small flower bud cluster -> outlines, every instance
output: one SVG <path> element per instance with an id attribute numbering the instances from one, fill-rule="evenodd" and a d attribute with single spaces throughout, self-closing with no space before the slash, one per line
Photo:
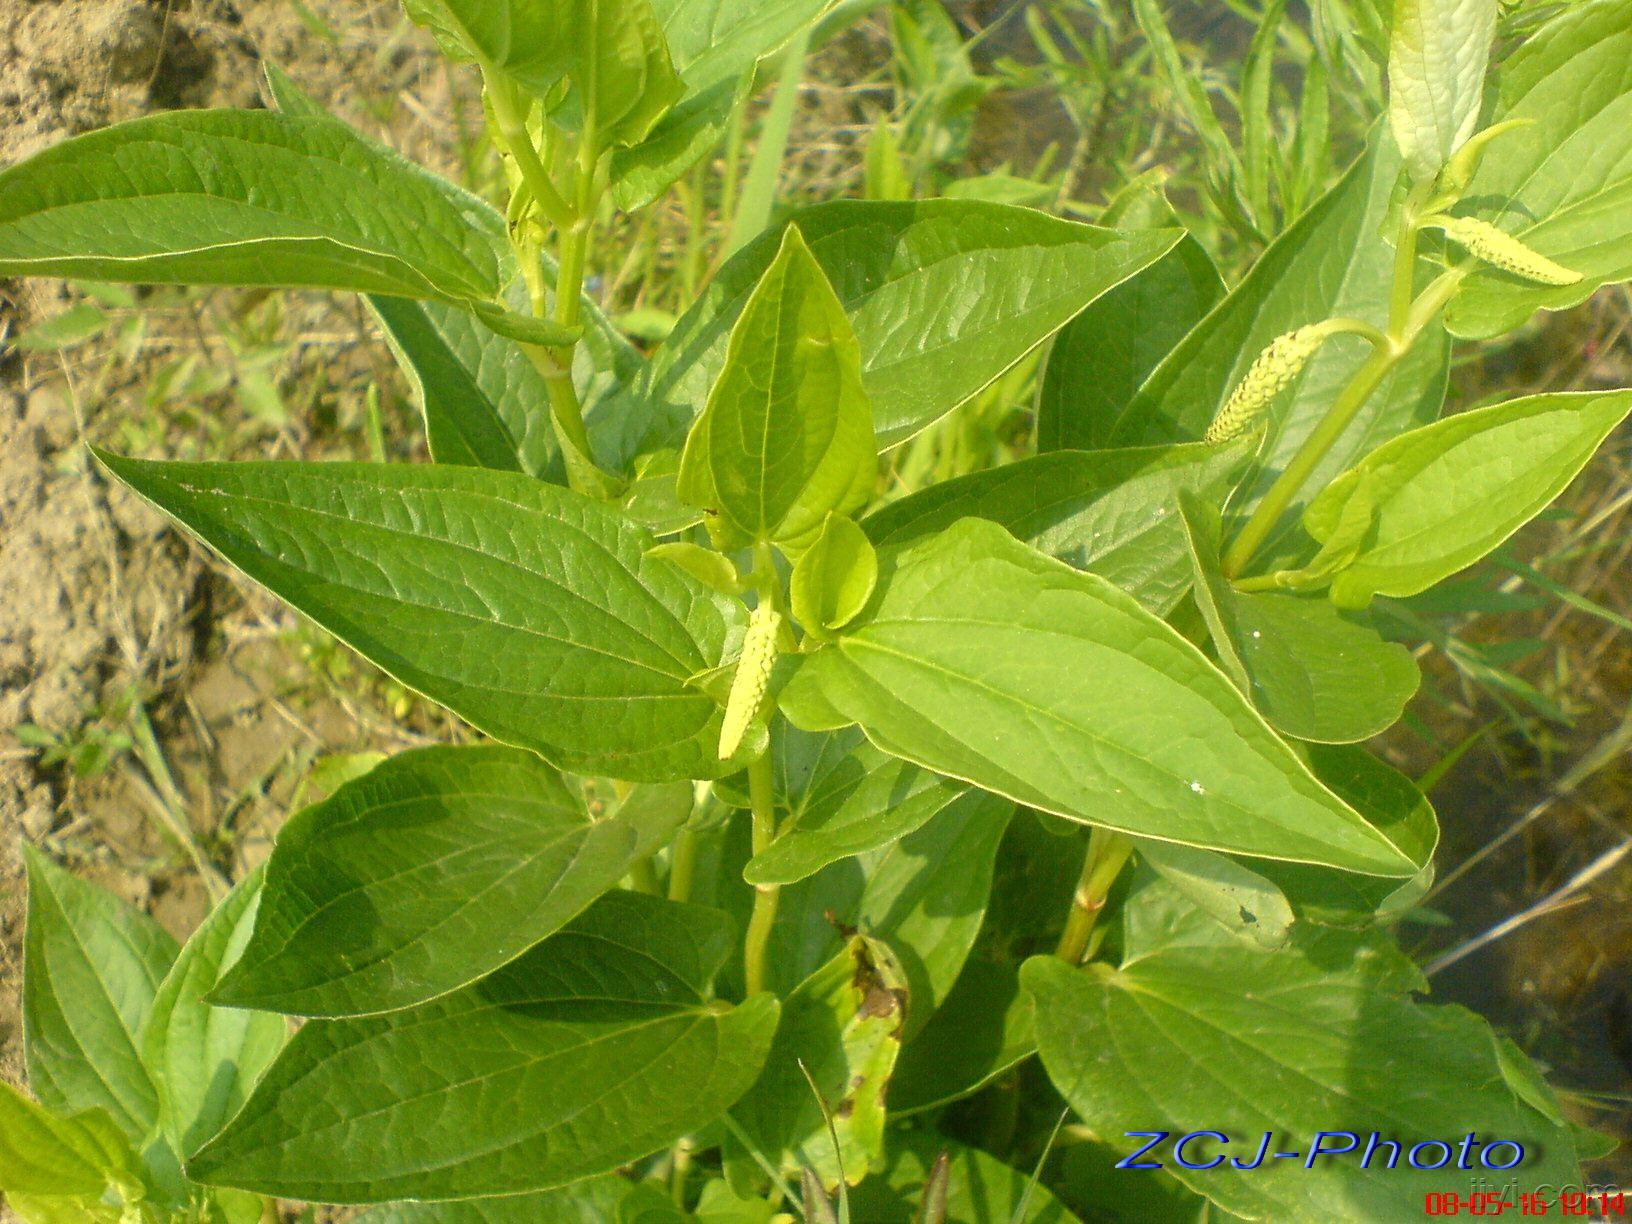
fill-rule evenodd
<path id="1" fill-rule="evenodd" d="M 1562 286 L 1578 283 L 1583 275 L 1557 263 L 1530 248 L 1517 238 L 1488 222 L 1473 217 L 1454 217 L 1438 222 L 1446 236 L 1476 258 L 1495 267 L 1537 283 Z"/>
<path id="2" fill-rule="evenodd" d="M 1206 431 L 1204 441 L 1210 444 L 1220 444 L 1242 436 L 1253 426 L 1274 398 L 1294 380 L 1324 339 L 1327 330 L 1317 324 L 1299 328 L 1276 337 L 1256 358 L 1242 379 L 1232 391 Z"/>
<path id="3" fill-rule="evenodd" d="M 722 723 L 718 753 L 720 760 L 727 760 L 736 752 L 762 706 L 769 684 L 777 653 L 777 643 L 782 621 L 780 614 L 767 603 L 762 602 L 752 611 L 744 637 L 742 650 L 729 693 Z"/>

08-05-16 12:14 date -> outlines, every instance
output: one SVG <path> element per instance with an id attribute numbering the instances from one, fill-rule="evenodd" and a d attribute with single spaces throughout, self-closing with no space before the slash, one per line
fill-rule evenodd
<path id="1" fill-rule="evenodd" d="M 1565 1191 L 1555 1196 L 1544 1191 L 1520 1192 L 1486 1191 L 1463 1195 L 1452 1192 L 1430 1192 L 1425 1195 L 1425 1215 L 1432 1217 L 1460 1216 L 1491 1217 L 1503 1216 L 1575 1218 L 1593 1220 L 1619 1219 L 1627 1215 L 1626 1193 L 1622 1191 L 1595 1193 Z"/>

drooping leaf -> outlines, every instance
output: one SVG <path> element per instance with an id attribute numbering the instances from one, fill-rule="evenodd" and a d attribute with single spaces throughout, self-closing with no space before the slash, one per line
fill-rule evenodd
<path id="1" fill-rule="evenodd" d="M 157 1120 L 158 1102 L 153 1080 L 141 1058 L 138 1035 L 152 1007 L 156 990 L 179 952 L 175 941 L 149 918 L 100 889 L 69 874 L 25 843 L 23 849 L 29 885 L 22 996 L 24 1051 L 31 1090 L 42 1105 L 59 1115 L 103 1108 L 132 1142 L 143 1142 Z"/>
<path id="2" fill-rule="evenodd" d="M 1223 854 L 1169 843 L 1144 841 L 1138 844 L 1141 857 L 1161 877 L 1216 922 L 1266 948 L 1273 949 L 1284 945 L 1295 917 L 1289 902 L 1277 886 L 1260 874 Z"/>
<path id="3" fill-rule="evenodd" d="M 719 141 L 756 63 L 776 53 L 831 5 L 832 0 L 786 0 L 770 5 L 753 0 L 651 0 L 685 93 L 639 144 L 615 152 L 612 165 L 612 189 L 619 207 L 631 211 L 655 200 Z"/>
<path id="4" fill-rule="evenodd" d="M 1477 1118 L 1480 1139 L 1508 1139 L 1525 1145 L 1525 1178 L 1557 1185 L 1580 1179 L 1570 1133 L 1534 1109 L 1509 1085 L 1499 1065 L 1497 1039 L 1483 1020 L 1459 1007 L 1428 1007 L 1410 1000 L 1392 962 L 1361 945 L 1340 961 L 1341 940 L 1325 939 L 1323 948 L 1267 952 L 1242 944 L 1158 949 L 1119 970 L 1098 963 L 1080 972 L 1053 958 L 1037 957 L 1023 966 L 1022 981 L 1036 1002 L 1040 1052 L 1050 1076 L 1085 1123 L 1125 1152 L 1134 1150 L 1123 1132 L 1161 1129 L 1177 1135 L 1210 1128 L 1247 1142 L 1189 1146 L 1192 1160 L 1220 1157 L 1221 1168 L 1198 1172 L 1164 1162 L 1183 1183 L 1235 1214 L 1296 1224 L 1319 1224 L 1336 1219 L 1405 1219 L 1421 1212 L 1424 1192 L 1444 1187 L 1445 1172 L 1408 1168 L 1407 1149 L 1427 1139 L 1424 1161 L 1453 1160 L 1451 1148 Z M 1247 1173 L 1222 1164 L 1230 1156 L 1251 1163 L 1258 1146 L 1249 1138 L 1271 1133 L 1309 1153 L 1319 1134 L 1362 1131 L 1353 1156 L 1266 1162 Z M 1396 1168 L 1384 1171 L 1388 1148 L 1362 1169 L 1359 1151 L 1371 1129 L 1400 1142 Z"/>
<path id="5" fill-rule="evenodd" d="M 882 1163 L 884 1148 L 884 1096 L 900 1047 L 908 999 L 906 978 L 888 946 L 858 934 L 783 1000 L 781 1022 L 760 1079 L 731 1112 L 757 1150 L 789 1173 L 810 1167 L 830 1190 L 842 1179 L 853 1186 Z M 829 1132 L 829 1118 L 839 1140 L 836 1150 Z"/>
<path id="6" fill-rule="evenodd" d="M 725 363 L 684 449 L 677 484 L 681 499 L 704 510 L 711 535 L 730 548 L 763 541 L 800 549 L 813 542 L 829 512 L 847 516 L 869 498 L 876 479 L 877 462 L 870 404 L 862 386 L 859 349 L 844 310 L 796 227 L 787 228 L 778 254 L 757 285 L 732 331 Z"/>
<path id="7" fill-rule="evenodd" d="M 1446 325 L 1457 335 L 1482 339 L 1519 327 L 1537 309 L 1563 309 L 1583 301 L 1600 286 L 1632 279 L 1632 22 L 1632 7 L 1623 0 L 1595 0 L 1567 6 L 1533 34 L 1502 64 L 1493 121 L 1527 120 L 1490 143 L 1464 198 L 1467 206 L 1552 260 L 1583 275 L 1578 284 L 1555 287 L 1529 282 L 1490 267 L 1475 267 L 1446 311 Z"/>
<path id="8" fill-rule="evenodd" d="M 1379 237 L 1399 173 L 1399 158 L 1390 139 L 1374 138 L 1370 148 L 1336 185 L 1269 246 L 1247 275 L 1151 373 L 1111 433 L 1119 447 L 1199 439 L 1246 370 L 1272 339 L 1295 328 L 1339 315 L 1384 324 L 1393 253 Z M 1388 376 L 1316 470 L 1307 487 L 1315 490 L 1380 442 L 1412 426 L 1433 420 L 1441 410 L 1448 367 L 1448 344 L 1441 330 L 1430 327 Z M 1271 405 L 1267 437 L 1257 452 L 1253 472 L 1232 504 L 1232 511 L 1250 510 L 1368 355 L 1368 343 L 1356 336 L 1337 336 L 1322 345 L 1291 390 Z"/>
<path id="9" fill-rule="evenodd" d="M 718 774 L 719 705 L 688 679 L 722 662 L 727 636 L 746 620 L 740 607 L 669 564 L 646 556 L 651 536 L 609 506 L 517 474 L 461 468 L 356 464 L 233 463 L 205 464 L 147 462 L 100 455 L 110 470 L 221 553 L 382 668 L 499 739 L 538 751 L 563 768 L 636 780 L 703 778 Z"/>
<path id="10" fill-rule="evenodd" d="M 833 862 L 878 849 L 918 829 L 968 791 L 968 786 L 881 753 L 855 729 L 811 734 L 779 722 L 773 730 L 772 754 L 778 775 L 777 800 L 788 810 L 774 841 L 747 863 L 743 876 L 749 884 L 790 884 L 814 874 Z"/>
<path id="11" fill-rule="evenodd" d="M 1133 596 L 1158 616 L 1169 613 L 1189 588 L 1192 580 L 1184 529 L 1177 510 L 1179 492 L 1188 490 L 1216 504 L 1224 500 L 1231 479 L 1247 461 L 1252 442 L 1244 440 L 1222 446 L 1193 444 L 1094 451 L 1059 451 L 938 483 L 875 511 L 862 524 L 876 545 L 899 545 L 937 533 L 968 516 L 992 520 L 1023 542 L 1078 569 L 1097 574 Z"/>
<path id="12" fill-rule="evenodd" d="M 250 937 L 262 899 L 264 869 L 258 869 L 238 884 L 187 941 L 162 983 L 140 1034 L 140 1052 L 158 1088 L 160 1126 L 176 1152 L 188 1152 L 216 1133 L 248 1097 L 250 1088 L 283 1046 L 289 1031 L 280 1017 L 216 1007 L 204 1002 L 204 996 L 241 955 Z"/>
<path id="13" fill-rule="evenodd" d="M 690 810 L 689 801 L 660 814 L 668 827 L 640 828 L 620 814 L 597 820 L 554 770 L 532 753 L 498 746 L 422 748 L 401 754 L 296 815 L 281 829 L 269 866 L 264 899 L 248 947 L 211 996 L 219 1005 L 315 1016 L 363 1015 L 392 1011 L 428 1001 L 486 976 L 549 936 L 627 874 L 630 862 L 652 841 L 662 843 Z"/>
<path id="14" fill-rule="evenodd" d="M 1368 507 L 1373 525 L 1364 542 L 1332 580 L 1331 598 L 1341 606 L 1363 606 L 1375 594 L 1403 596 L 1417 593 L 1484 557 L 1549 504 L 1579 472 L 1609 433 L 1632 411 L 1632 391 L 1548 394 L 1526 397 L 1463 413 L 1404 434 L 1377 448 L 1320 493 L 1305 511 L 1304 526 L 1321 543 L 1335 541 L 1352 502 Z"/>
<path id="15" fill-rule="evenodd" d="M 1388 67 L 1390 129 L 1414 181 L 1431 182 L 1454 153 L 1473 133 L 1479 117 L 1486 69 L 1495 32 L 1498 5 L 1496 0 L 1394 0 Z"/>
<path id="16" fill-rule="evenodd" d="M 899 1058 L 888 1102 L 892 1113 L 897 1116 L 936 1108 L 973 1093 L 1036 1051 L 1030 1000 L 1019 988 L 1018 965 L 994 950 L 989 956 L 981 943 L 977 943 L 942 1005 L 906 1045 Z"/>
<path id="17" fill-rule="evenodd" d="M 790 604 L 794 616 L 808 632 L 820 637 L 845 625 L 863 610 L 878 580 L 876 553 L 865 532 L 850 519 L 830 513 L 813 545 L 800 556 L 793 569 L 789 584 Z"/>
<path id="18" fill-rule="evenodd" d="M 1421 866 L 1319 782 L 1196 648 L 1103 579 L 1078 572 L 1021 544 L 990 522 L 969 520 L 888 557 L 874 604 L 837 642 L 806 658 L 781 695 L 781 708 L 795 724 L 816 729 L 855 722 L 883 750 L 1066 818 L 1205 848 L 1332 865 L 1371 874 L 1404 876 Z"/>
<path id="19" fill-rule="evenodd" d="M 1196 602 L 1209 628 L 1220 664 L 1264 717 L 1282 733 L 1299 739 L 1331 743 L 1354 742 L 1369 738 L 1395 723 L 1420 682 L 1420 671 L 1409 649 L 1386 640 L 1358 614 L 1341 612 L 1323 598 L 1276 592 L 1237 591 L 1219 569 L 1222 527 L 1216 509 L 1181 497 L 1181 507 L 1190 533 Z"/>
<path id="20" fill-rule="evenodd" d="M 881 447 L 895 445 L 921 430 L 991 383 L 1092 301 L 1165 253 L 1180 237 L 1174 230 L 1127 234 L 1064 221 L 1027 209 L 966 201 L 934 200 L 915 202 L 837 201 L 797 211 L 787 223 L 798 228 L 844 305 L 860 345 L 862 373 Z M 723 366 L 728 337 L 752 290 L 777 253 L 782 234 L 772 230 L 728 259 L 655 356 L 640 390 L 642 426 L 639 434 L 621 439 L 626 453 L 678 443 Z"/>
<path id="21" fill-rule="evenodd" d="M 81 276 L 113 281 L 318 287 L 453 301 L 490 301 L 498 291 L 506 237 L 492 210 L 454 186 L 388 152 L 334 119 L 239 110 L 180 111 L 139 118 L 65 141 L 0 172 L 0 275 Z"/>
<path id="22" fill-rule="evenodd" d="M 619 1207 L 637 1184 L 615 1173 L 586 1179 L 554 1190 L 510 1196 L 443 1203 L 397 1203 L 371 1209 L 359 1217 L 358 1224 L 603 1224 L 617 1215 Z"/>
<path id="23" fill-rule="evenodd" d="M 950 1157 L 944 1224 L 1076 1224 L 1076 1219 L 1045 1186 L 1035 1183 L 1029 1173 L 1010 1166 L 981 1151 L 945 1137 L 929 1129 L 904 1130 L 891 1136 L 890 1161 L 883 1173 L 850 1192 L 851 1219 L 869 1224 L 917 1224 L 924 1188 L 935 1160 L 943 1151 Z"/>
<path id="24" fill-rule="evenodd" d="M 312 1021 L 303 1026 L 228 1127 L 188 1162 L 195 1180 L 326 1202 L 376 1202 L 405 1197 L 430 1200 L 528 1193 L 611 1171 L 713 1121 L 756 1080 L 777 1023 L 777 1001 L 761 994 L 734 1008 L 709 999 L 708 984 L 735 944 L 730 920 L 715 911 L 638 894 L 613 892 L 520 959 L 466 990 L 412 1010 L 369 1019 Z"/>
<path id="25" fill-rule="evenodd" d="M 1042 453 L 1060 450 L 1094 450 L 1109 446 L 1112 428 L 1149 374 L 1224 295 L 1224 284 L 1203 247 L 1188 236 L 1165 255 L 1100 297 L 1061 330 L 1050 348 L 1037 402 L 1037 448 Z"/>
<path id="26" fill-rule="evenodd" d="M 136 1162 L 125 1134 L 104 1110 L 86 1110 L 67 1117 L 56 1116 L 4 1081 L 0 1081 L 0 1191 L 9 1197 L 16 1195 L 99 1197 L 111 1182 L 123 1180 L 134 1184 Z"/>

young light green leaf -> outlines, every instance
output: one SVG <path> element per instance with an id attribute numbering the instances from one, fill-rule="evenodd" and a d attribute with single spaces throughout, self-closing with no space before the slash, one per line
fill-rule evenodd
<path id="1" fill-rule="evenodd" d="M 1097 574 L 1133 596 L 1157 615 L 1167 615 L 1189 589 L 1192 580 L 1184 529 L 1176 508 L 1179 492 L 1189 490 L 1208 501 L 1222 504 L 1232 480 L 1249 458 L 1253 441 L 1242 440 L 1223 446 L 1190 444 L 1095 451 L 1060 451 L 937 483 L 872 513 L 862 524 L 876 545 L 900 545 L 942 531 L 965 516 L 995 521 L 1019 540 L 1078 569 Z"/>
<path id="2" fill-rule="evenodd" d="M 969 520 L 891 555 L 870 612 L 832 645 L 806 658 L 781 695 L 782 712 L 808 729 L 854 722 L 884 751 L 1070 819 L 1200 847 L 1326 864 L 1375 875 L 1411 875 L 1420 865 L 1315 779 L 1230 683 L 1186 640 L 1103 579 L 1073 570 L 1017 542 L 991 522 Z"/>
<path id="3" fill-rule="evenodd" d="M 1583 276 L 1576 285 L 1550 286 L 1530 283 L 1495 268 L 1474 266 L 1446 311 L 1446 325 L 1457 335 L 1484 339 L 1518 327 L 1537 309 L 1564 309 L 1587 299 L 1600 285 L 1632 280 L 1632 7 L 1623 0 L 1593 0 L 1564 7 L 1501 64 L 1494 121 L 1527 120 L 1489 145 L 1464 197 L 1482 216 L 1534 250 Z"/>
<path id="4" fill-rule="evenodd" d="M 918 829 L 968 791 L 965 785 L 879 752 L 855 728 L 812 734 L 779 722 L 773 729 L 771 752 L 778 779 L 777 798 L 788 813 L 775 840 L 751 859 L 742 873 L 749 884 L 788 884 L 812 875 L 832 863 L 878 849 Z"/>
<path id="5" fill-rule="evenodd" d="M 398 1198 L 433 1200 L 527 1193 L 611 1171 L 713 1121 L 756 1080 L 778 1022 L 776 999 L 760 994 L 734 1008 L 708 998 L 708 984 L 735 944 L 731 922 L 722 913 L 639 894 L 613 892 L 520 959 L 464 991 L 412 1010 L 370 1019 L 307 1022 L 226 1129 L 188 1162 L 196 1180 L 329 1203 L 378 1202 Z"/>
<path id="6" fill-rule="evenodd" d="M 1181 845 L 1146 840 L 1138 843 L 1139 854 L 1157 874 L 1219 924 L 1267 949 L 1280 948 L 1287 940 L 1294 917 L 1289 901 L 1273 882 L 1225 855 Z"/>
<path id="7" fill-rule="evenodd" d="M 656 13 L 648 0 L 404 0 L 410 17 L 431 29 L 444 51 L 456 59 L 477 61 L 485 72 L 499 71 L 538 97 L 550 94 L 563 79 L 570 80 L 573 89 L 567 100 L 574 128 L 591 119 L 598 147 L 635 143 L 644 138 L 681 93 L 681 83 L 674 70 Z"/>
<path id="8" fill-rule="evenodd" d="M 924 1189 L 937 1158 L 944 1152 L 949 1158 L 944 1224 L 1076 1224 L 1077 1218 L 1044 1186 L 1036 1182 L 1030 1174 L 929 1129 L 903 1130 L 891 1135 L 889 1162 L 881 1174 L 850 1192 L 851 1218 L 856 1221 L 897 1221 L 918 1220 Z"/>
<path id="9" fill-rule="evenodd" d="M 716 758 L 720 713 L 717 701 L 688 681 L 724 659 L 726 640 L 744 621 L 742 607 L 647 553 L 653 539 L 616 509 L 518 474 L 452 467 L 334 464 L 145 462 L 100 455 L 112 472 L 269 588 L 390 673 L 498 739 L 536 750 L 563 768 L 636 780 L 704 779 L 727 770 Z"/>
<path id="10" fill-rule="evenodd" d="M 637 1184 L 615 1173 L 582 1180 L 557 1189 L 530 1194 L 443 1203 L 397 1203 L 371 1209 L 358 1218 L 357 1224 L 601 1224 L 617 1218 L 618 1208 Z"/>
<path id="11" fill-rule="evenodd" d="M 884 1143 L 884 1094 L 901 1045 L 905 1012 L 909 1004 L 905 975 L 888 946 L 858 934 L 784 999 L 780 1025 L 760 1079 L 731 1112 L 758 1150 L 790 1174 L 810 1167 L 830 1191 L 842 1179 L 854 1186 L 882 1162 Z M 836 1150 L 829 1132 L 829 1116 L 839 1139 Z"/>
<path id="12" fill-rule="evenodd" d="M 1368 498 L 1374 525 L 1366 541 L 1332 580 L 1331 598 L 1342 607 L 1362 607 L 1376 594 L 1399 596 L 1415 594 L 1487 555 L 1558 496 L 1614 428 L 1632 412 L 1632 390 L 1530 396 L 1460 414 L 1407 433 L 1384 444 L 1328 486 L 1308 507 L 1303 520 L 1310 534 L 1323 543 L 1336 537 L 1351 498 Z"/>
<path id="13" fill-rule="evenodd" d="M 1357 318 L 1380 326 L 1386 323 L 1392 252 L 1376 238 L 1387 217 L 1401 165 L 1391 140 L 1374 138 L 1369 149 L 1335 186 L 1274 241 L 1239 284 L 1163 360 L 1144 383 L 1110 434 L 1116 446 L 1145 445 L 1199 439 L 1259 353 L 1278 335 L 1334 317 Z M 1442 331 L 1430 327 L 1382 384 L 1312 476 L 1307 488 L 1317 489 L 1369 449 L 1406 428 L 1436 419 L 1443 402 L 1450 350 Z M 1235 511 L 1250 510 L 1368 356 L 1370 346 L 1358 336 L 1335 336 L 1322 346 L 1293 387 L 1271 406 L 1267 437 L 1257 451 L 1252 472 L 1231 505 Z"/>
<path id="14" fill-rule="evenodd" d="M 291 818 L 279 833 L 253 938 L 211 996 L 217 1005 L 317 1016 L 371 1015 L 417 1005 L 468 984 L 513 960 L 560 928 L 621 879 L 646 841 L 662 842 L 689 813 L 689 802 L 659 814 L 668 827 L 639 828 L 617 815 L 596 821 L 558 773 L 529 751 L 486 745 L 424 748 L 403 753 Z"/>
<path id="15" fill-rule="evenodd" d="M 262 896 L 264 869 L 258 868 L 235 887 L 189 938 L 161 985 L 140 1034 L 140 1052 L 158 1087 L 160 1126 L 176 1152 L 188 1152 L 216 1133 L 245 1100 L 252 1085 L 279 1052 L 288 1036 L 287 1024 L 279 1017 L 217 1008 L 204 1001 L 205 994 L 242 954 L 254 925 Z"/>
<path id="16" fill-rule="evenodd" d="M 709 587 L 733 597 L 741 594 L 745 588 L 741 574 L 729 556 L 689 541 L 671 541 L 658 544 L 649 551 L 649 555 L 658 557 L 682 569 Z"/>
<path id="17" fill-rule="evenodd" d="M 865 532 L 850 519 L 829 514 L 815 542 L 795 563 L 790 581 L 790 605 L 795 617 L 809 632 L 821 637 L 853 620 L 864 608 L 876 585 L 878 568 L 875 551 Z"/>
<path id="18" fill-rule="evenodd" d="M 1181 508 L 1189 533 L 1195 573 L 1195 600 L 1209 628 L 1220 664 L 1245 695 L 1273 726 L 1290 737 L 1328 743 L 1358 742 L 1379 733 L 1397 721 L 1420 682 L 1420 671 L 1408 648 L 1384 640 L 1372 626 L 1355 614 L 1341 612 L 1325 599 L 1274 592 L 1238 592 L 1219 569 L 1222 530 L 1218 510 L 1181 497 Z"/>
<path id="19" fill-rule="evenodd" d="M 832 0 L 786 0 L 772 5 L 755 0 L 651 0 L 685 93 L 639 144 L 615 152 L 612 165 L 613 193 L 618 205 L 626 211 L 649 205 L 715 145 L 725 130 L 756 63 L 776 53 L 831 6 Z"/>
<path id="20" fill-rule="evenodd" d="M 1039 452 L 1100 449 L 1110 445 L 1111 430 L 1146 378 L 1224 295 L 1224 284 L 1206 251 L 1188 235 L 1165 255 L 1100 297 L 1059 332 L 1050 347 L 1037 402 L 1037 444 Z"/>
<path id="21" fill-rule="evenodd" d="M 0 1081 L 0 1191 L 9 1197 L 15 1195 L 99 1197 L 112 1181 L 135 1181 L 136 1160 L 125 1135 L 106 1112 L 98 1108 L 59 1118 L 7 1083 Z"/>
<path id="22" fill-rule="evenodd" d="M 499 289 L 505 239 L 502 223 L 488 206 L 330 119 L 259 111 L 176 111 L 140 118 L 64 141 L 0 173 L 0 275 L 81 276 L 120 281 L 332 288 L 458 302 L 492 300 Z"/>
<path id="23" fill-rule="evenodd" d="M 1393 10 L 1388 69 L 1390 128 L 1414 182 L 1431 182 L 1476 128 L 1498 9 L 1497 0 L 1396 0 Z"/>
<path id="24" fill-rule="evenodd" d="M 725 364 L 686 443 L 677 483 L 682 499 L 705 510 L 711 535 L 732 548 L 763 541 L 801 550 L 815 540 L 828 513 L 849 514 L 866 502 L 876 480 L 877 458 L 870 405 L 862 384 L 859 349 L 844 310 L 796 227 L 787 228 L 778 255 L 755 288 L 732 332 Z"/>
<path id="25" fill-rule="evenodd" d="M 152 1007 L 156 990 L 178 954 L 176 942 L 156 924 L 108 893 L 69 874 L 25 843 L 23 849 L 29 884 L 22 998 L 24 1049 L 31 1090 L 45 1108 L 63 1115 L 96 1108 L 104 1109 L 132 1142 L 143 1142 L 157 1119 L 158 1101 L 153 1081 L 141 1058 L 138 1034 Z"/>
<path id="26" fill-rule="evenodd" d="M 1456 1141 L 1476 1118 L 1481 1141 L 1497 1137 L 1524 1145 L 1526 1178 L 1557 1185 L 1580 1180 L 1569 1131 L 1538 1113 L 1511 1089 L 1501 1073 L 1495 1036 L 1483 1020 L 1460 1008 L 1423 1006 L 1401 995 L 1402 980 L 1388 958 L 1361 946 L 1345 964 L 1327 950 L 1267 952 L 1239 944 L 1157 950 L 1117 971 L 1099 963 L 1079 972 L 1053 958 L 1035 957 L 1023 967 L 1022 981 L 1035 1000 L 1040 1050 L 1048 1074 L 1080 1116 L 1106 1137 L 1137 1129 L 1164 1129 L 1178 1134 L 1209 1127 L 1230 1136 L 1296 1135 L 1313 1150 L 1325 1131 L 1324 1153 L 1344 1145 L 1335 1133 L 1356 1119 L 1383 1119 L 1387 1137 L 1401 1140 L 1395 1163 L 1385 1173 L 1386 1147 L 1363 1169 L 1357 1156 L 1310 1155 L 1297 1162 L 1268 1161 L 1240 1175 L 1229 1165 L 1203 1173 L 1169 1165 L 1182 1182 L 1233 1214 L 1294 1224 L 1324 1224 L 1335 1219 L 1402 1220 L 1422 1211 L 1423 1193 L 1444 1185 L 1445 1173 L 1409 1167 L 1405 1152 L 1420 1140 Z M 1189 1152 L 1193 1159 L 1236 1157 L 1249 1167 L 1258 1148 L 1250 1143 Z M 1422 1149 L 1424 1163 L 1455 1159 L 1449 1145 L 1439 1141 Z"/>
<path id="27" fill-rule="evenodd" d="M 798 211 L 787 222 L 799 230 L 845 306 L 860 347 L 863 385 L 874 406 L 874 422 L 882 447 L 898 444 L 940 418 L 1002 375 L 1096 298 L 1162 256 L 1181 236 L 1176 229 L 1127 234 L 1057 219 L 1029 209 L 967 201 L 933 200 L 914 202 L 837 201 Z M 636 396 L 648 424 L 643 436 L 626 441 L 631 452 L 677 443 L 724 366 L 727 340 L 753 289 L 778 253 L 782 234 L 774 230 L 753 241 L 725 263 L 658 352 Z M 925 317 L 927 301 L 938 307 Z"/>

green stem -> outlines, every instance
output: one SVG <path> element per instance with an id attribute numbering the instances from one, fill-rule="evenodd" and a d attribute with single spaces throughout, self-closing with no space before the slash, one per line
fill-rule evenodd
<path id="1" fill-rule="evenodd" d="M 671 901 L 684 902 L 690 900 L 695 874 L 695 867 L 698 849 L 698 840 L 696 832 L 689 828 L 681 828 L 672 846 L 667 894 Z"/>
<path id="2" fill-rule="evenodd" d="M 569 228 L 576 218 L 572 207 L 560 193 L 540 157 L 509 85 L 487 65 L 481 65 L 484 82 L 496 122 L 498 141 L 515 162 L 524 182 L 535 201 L 554 226 L 563 229 Z"/>
<path id="3" fill-rule="evenodd" d="M 1398 330 L 1390 332 L 1385 345 L 1375 347 L 1365 362 L 1360 366 L 1316 428 L 1312 430 L 1279 477 L 1274 482 L 1223 557 L 1223 571 L 1233 579 L 1247 566 L 1303 487 L 1388 374 L 1409 351 L 1419 335 L 1453 294 L 1463 274 L 1454 270 L 1442 274 L 1408 304 Z M 1410 277 L 1412 269 L 1401 269 L 1396 272 Z"/>
<path id="4" fill-rule="evenodd" d="M 1127 835 L 1096 826 L 1091 831 L 1083 867 L 1073 898 L 1073 903 L 1056 949 L 1056 956 L 1074 966 L 1082 963 L 1089 940 L 1112 885 L 1126 864 L 1133 849 L 1133 842 Z"/>
<path id="5" fill-rule="evenodd" d="M 780 885 L 757 885 L 744 947 L 744 964 L 746 991 L 750 995 L 765 989 L 767 951 L 779 901 Z M 748 766 L 748 776 L 752 817 L 752 851 L 756 855 L 768 848 L 775 839 L 774 781 L 770 756 L 767 752 Z"/>

